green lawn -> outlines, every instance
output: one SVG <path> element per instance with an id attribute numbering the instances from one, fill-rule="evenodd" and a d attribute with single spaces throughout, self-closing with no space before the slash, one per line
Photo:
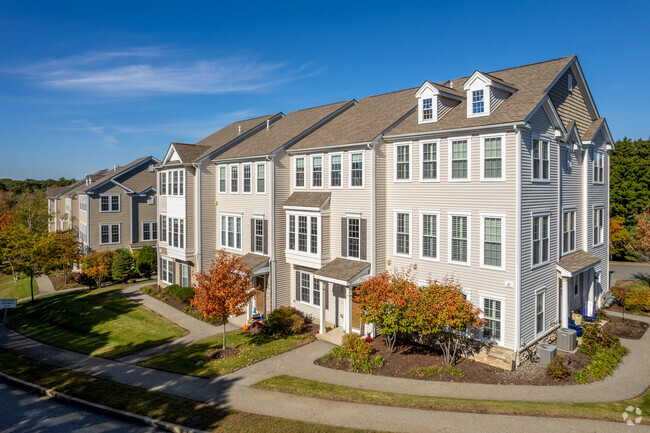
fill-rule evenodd
<path id="1" fill-rule="evenodd" d="M 614 421 L 621 421 L 622 414 L 628 406 L 640 407 L 644 414 L 650 413 L 650 390 L 638 398 L 616 402 L 588 403 L 529 402 L 443 398 L 382 392 L 335 385 L 289 376 L 276 376 L 257 383 L 254 387 L 316 398 L 348 402 L 454 412 L 536 416 L 541 417 L 560 417 Z M 646 417 L 642 422 L 650 425 L 650 420 Z"/>
<path id="2" fill-rule="evenodd" d="M 21 275 L 20 279 L 16 284 L 13 280 L 12 275 L 8 275 L 0 274 L 0 299 L 15 298 L 19 299 L 27 297 L 31 295 L 30 286 L 30 278 Z M 34 294 L 38 294 L 38 287 L 36 282 L 34 279 Z"/>
<path id="3" fill-rule="evenodd" d="M 108 358 L 117 358 L 156 346 L 182 336 L 186 331 L 126 298 L 119 290 L 122 286 L 114 286 L 106 288 L 60 293 L 36 299 L 34 302 L 24 301 L 9 316 L 9 327 L 26 336 L 51 345 L 78 352 Z"/>
<path id="4" fill-rule="evenodd" d="M 0 371 L 20 379 L 79 398 L 118 409 L 202 430 L 235 433 L 338 433 L 349 433 L 362 431 L 270 417 L 232 411 L 211 406 L 187 399 L 95 378 L 88 375 L 54 367 L 16 355 L 0 349 Z"/>
<path id="5" fill-rule="evenodd" d="M 208 352 L 222 347 L 222 334 L 204 339 L 146 361 L 141 364 L 148 367 L 189 375 L 211 377 L 223 375 L 264 359 L 287 351 L 305 344 L 311 341 L 308 335 L 291 336 L 286 338 L 276 338 L 261 334 L 255 334 L 244 331 L 232 331 L 227 333 L 226 342 L 227 347 L 237 347 L 241 349 L 240 353 L 233 357 L 215 360 L 207 357 Z"/>

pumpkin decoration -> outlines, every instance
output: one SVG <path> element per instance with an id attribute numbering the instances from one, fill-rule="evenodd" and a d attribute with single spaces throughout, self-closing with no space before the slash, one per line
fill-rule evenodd
<path id="1" fill-rule="evenodd" d="M 250 328 L 249 327 L 248 325 L 244 325 L 243 328 L 244 331 L 246 331 Z"/>

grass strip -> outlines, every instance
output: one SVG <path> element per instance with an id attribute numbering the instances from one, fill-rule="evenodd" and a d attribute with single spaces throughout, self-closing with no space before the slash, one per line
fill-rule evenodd
<path id="1" fill-rule="evenodd" d="M 187 399 L 103 380 L 84 374 L 54 367 L 0 349 L 0 371 L 17 378 L 85 400 L 141 415 L 185 426 L 210 431 L 240 433 L 297 433 L 302 432 L 315 433 L 362 432 L 367 430 L 356 430 L 308 423 L 226 410 Z"/>
<path id="2" fill-rule="evenodd" d="M 30 284 L 30 278 L 21 273 L 19 282 L 13 282 L 13 275 L 4 275 L 0 274 L 0 298 L 15 298 L 20 299 L 28 297 L 31 293 Z M 33 283 L 34 287 L 34 295 L 38 294 L 38 288 L 36 280 L 35 278 Z"/>
<path id="3" fill-rule="evenodd" d="M 650 413 L 650 394 L 648 390 L 641 396 L 634 399 L 615 402 L 582 403 L 509 401 L 444 398 L 403 394 L 361 389 L 324 383 L 291 376 L 282 375 L 273 377 L 257 383 L 255 387 L 263 389 L 316 398 L 356 403 L 455 412 L 507 415 L 520 415 L 546 417 L 587 419 L 607 421 L 622 421 L 622 415 L 628 406 L 640 407 L 644 414 Z M 650 420 L 643 418 L 643 424 L 650 424 Z M 590 391 L 585 387 L 585 392 Z"/>

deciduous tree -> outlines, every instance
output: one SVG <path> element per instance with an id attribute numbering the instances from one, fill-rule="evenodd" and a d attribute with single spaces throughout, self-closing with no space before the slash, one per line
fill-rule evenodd
<path id="1" fill-rule="evenodd" d="M 195 297 L 191 300 L 191 304 L 202 312 L 205 318 L 220 318 L 223 323 L 223 350 L 226 346 L 226 324 L 229 315 L 241 313 L 247 303 L 255 294 L 252 284 L 252 271 L 241 258 L 223 251 L 220 251 L 208 272 L 202 271 L 197 274 L 193 285 L 195 292 Z"/>
<path id="2" fill-rule="evenodd" d="M 101 287 L 102 282 L 106 281 L 112 274 L 112 264 L 115 257 L 115 252 L 108 249 L 107 251 L 91 253 L 85 256 L 82 262 L 82 272 L 96 282 L 97 287 Z"/>
<path id="3" fill-rule="evenodd" d="M 650 262 L 650 211 L 645 211 L 635 215 L 636 225 L 632 230 L 626 246 L 627 251 L 641 261 L 646 262 Z"/>

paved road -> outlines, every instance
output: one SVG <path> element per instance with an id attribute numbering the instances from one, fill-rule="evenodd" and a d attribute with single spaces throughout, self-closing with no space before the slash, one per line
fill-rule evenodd
<path id="1" fill-rule="evenodd" d="M 0 382 L 0 433 L 10 433 L 19 432 L 24 433 L 51 432 L 72 433 L 76 432 L 91 433 L 151 433 L 160 431 L 153 428 L 114 419 L 110 417 L 86 411 L 46 397 L 29 393 Z"/>
<path id="2" fill-rule="evenodd" d="M 650 279 L 650 264 L 622 262 L 610 262 L 611 285 L 614 286 L 617 280 L 629 280 L 646 278 Z"/>

